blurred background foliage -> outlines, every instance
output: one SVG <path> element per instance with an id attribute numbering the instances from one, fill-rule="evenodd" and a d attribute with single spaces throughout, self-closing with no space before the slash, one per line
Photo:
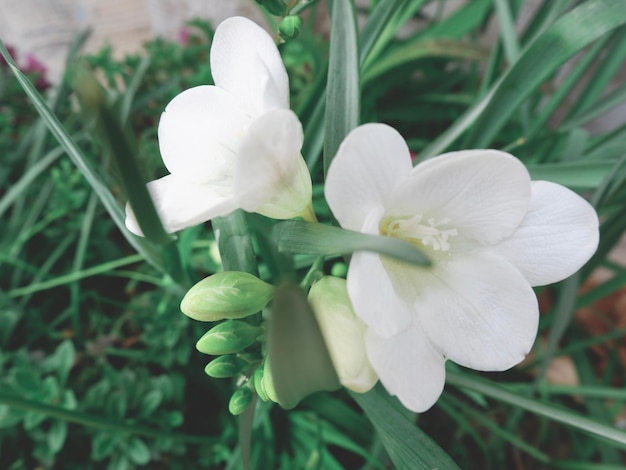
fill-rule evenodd
<path id="1" fill-rule="evenodd" d="M 382 27 L 372 36 L 367 19 L 381 18 L 382 0 L 362 10 L 361 47 L 369 39 L 367 57 L 361 57 L 361 122 L 386 122 L 400 130 L 418 160 L 449 150 L 484 146 L 508 150 L 525 162 L 534 178 L 560 182 L 590 198 L 602 217 L 602 240 L 598 253 L 581 272 L 557 286 L 538 290 L 542 312 L 540 337 L 527 363 L 501 374 L 471 374 L 451 365 L 446 392 L 434 408 L 413 420 L 463 468 L 511 468 L 618 469 L 625 463 L 625 400 L 626 266 L 614 254 L 626 227 L 626 118 L 599 129 L 593 121 L 626 102 L 624 75 L 626 32 L 620 0 L 538 1 L 523 28 L 516 27 L 523 0 L 472 0 L 451 14 L 423 13 L 423 7 L 444 4 L 437 0 L 395 0 Z M 208 359 L 193 348 L 206 327 L 180 314 L 181 287 L 165 268 L 149 256 L 152 246 L 129 244 L 94 188 L 48 129 L 51 119 L 41 118 L 5 61 L 0 66 L 0 433 L 0 469 L 241 468 L 238 419 L 227 413 L 234 384 L 208 378 L 202 371 Z M 21 68 L 40 93 L 120 209 L 126 200 L 119 175 L 93 118 L 78 105 L 71 78 L 77 63 L 97 76 L 122 124 L 129 129 L 145 181 L 167 174 L 158 152 L 157 125 L 165 104 L 183 89 L 212 82 L 208 57 L 214 25 L 195 20 L 185 27 L 181 42 L 156 39 L 146 44 L 144 53 L 114 60 L 110 47 L 88 56 L 80 54 L 80 36 L 68 61 L 68 80 L 51 87 L 44 70 L 34 64 Z M 348 393 L 338 392 L 311 396 L 290 413 L 259 401 L 252 426 L 251 468 L 390 468 L 390 457 L 384 445 L 385 430 L 375 429 Z M 330 217 L 322 195 L 323 106 L 329 54 L 328 39 L 315 29 L 314 15 L 309 15 L 298 37 L 279 46 L 291 79 L 291 106 L 300 116 L 307 136 L 303 153 L 313 174 L 316 213 L 322 222 Z M 208 224 L 179 233 L 176 249 L 192 282 L 221 269 L 216 243 Z M 256 252 L 268 251 L 267 219 L 252 215 L 247 218 Z M 261 278 L 276 281 L 276 256 L 258 258 Z M 311 267 L 312 258 L 296 258 L 294 267 L 301 276 Z M 484 40 L 486 28 L 495 22 L 499 34 L 490 43 Z M 548 408 L 512 401 L 508 395 L 531 398 Z M 596 437 L 607 430 L 618 433 L 611 443 Z M 580 414 L 594 421 L 578 424 Z M 19 43 L 10 52 L 19 60 Z M 325 266 L 329 271 L 337 260 L 328 259 Z M 605 15 L 591 12 L 604 7 Z"/>

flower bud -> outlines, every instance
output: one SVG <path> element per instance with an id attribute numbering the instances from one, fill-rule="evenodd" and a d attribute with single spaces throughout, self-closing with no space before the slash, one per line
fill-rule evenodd
<path id="1" fill-rule="evenodd" d="M 255 390 L 257 394 L 263 401 L 267 402 L 269 399 L 268 395 L 265 389 L 264 378 L 264 368 L 261 364 L 254 372 L 251 380 Z"/>
<path id="2" fill-rule="evenodd" d="M 191 288 L 184 297 L 181 303 L 180 308 L 183 313 L 193 319 L 201 321 L 216 321 L 226 319 L 234 319 L 243 318 L 257 312 L 266 306 L 273 296 L 274 288 L 273 286 L 248 273 L 235 271 L 225 271 L 210 276 L 200 281 Z"/>
<path id="3" fill-rule="evenodd" d="M 196 349 L 200 352 L 206 354 L 213 355 L 234 354 L 242 351 L 247 347 L 253 344 L 262 333 L 262 329 L 242 321 L 232 320 L 227 320 L 215 326 L 199 339 L 196 345 Z"/>
<path id="4" fill-rule="evenodd" d="M 249 405 L 252 401 L 254 396 L 253 392 L 248 385 L 245 385 L 235 391 L 231 397 L 229 403 L 229 410 L 232 415 L 238 415 L 244 412 Z"/>
<path id="5" fill-rule="evenodd" d="M 365 324 L 355 315 L 347 292 L 345 279 L 330 276 L 326 276 L 313 285 L 310 290 L 308 298 L 313 310 L 341 384 L 353 391 L 363 393 L 369 390 L 374 386 L 378 379 L 367 357 L 364 339 L 366 328 Z"/>
<path id="6" fill-rule="evenodd" d="M 295 15 L 285 16 L 278 26 L 280 36 L 284 39 L 295 39 L 299 34 L 301 30 L 302 26 L 302 20 L 299 16 Z"/>
<path id="7" fill-rule="evenodd" d="M 254 363 L 260 360 L 258 356 L 256 361 L 253 358 L 246 355 L 239 355 L 229 354 L 227 355 L 220 356 L 210 362 L 205 368 L 205 373 L 210 376 L 216 378 L 224 378 L 233 377 L 251 367 Z"/>

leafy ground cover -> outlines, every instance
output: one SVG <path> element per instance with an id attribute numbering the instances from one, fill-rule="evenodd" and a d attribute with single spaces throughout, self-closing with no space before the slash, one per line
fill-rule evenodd
<path id="1" fill-rule="evenodd" d="M 305 126 L 304 155 L 314 180 L 314 206 L 320 221 L 331 219 L 323 195 L 324 156 L 336 143 L 346 118 L 335 83 L 349 84 L 360 98 L 359 122 L 389 122 L 405 136 L 418 162 L 448 150 L 485 147 L 505 149 L 523 160 L 533 177 L 565 184 L 588 198 L 601 216 L 601 242 L 597 253 L 581 271 L 560 284 L 539 290 L 542 312 L 539 338 L 527 362 L 507 372 L 481 375 L 449 364 L 446 391 L 434 408 L 416 417 L 406 412 L 379 387 L 365 396 L 343 392 L 312 395 L 291 412 L 258 400 L 254 413 L 237 419 L 227 411 L 235 383 L 211 379 L 202 372 L 208 359 L 193 347 L 207 327 L 180 314 L 179 304 L 188 285 L 215 271 L 247 240 L 261 255 L 254 260 L 263 279 L 274 283 L 287 268 L 301 276 L 318 271 L 341 273 L 344 259 L 328 256 L 322 265 L 313 265 L 315 257 L 299 256 L 286 260 L 268 235 L 274 222 L 260 216 L 238 213 L 232 219 L 216 221 L 229 236 L 218 245 L 209 224 L 181 231 L 176 241 L 163 245 L 132 236 L 123 227 L 123 205 L 126 199 L 123 169 L 111 153 L 111 143 L 125 142 L 146 181 L 166 174 L 159 155 L 156 131 L 162 108 L 183 89 L 212 82 L 208 58 L 213 28 L 199 21 L 189 24 L 185 42 L 151 41 L 142 55 L 115 60 L 108 48 L 88 57 L 80 55 L 80 36 L 68 62 L 68 80 L 49 88 L 43 71 L 22 65 L 23 75 L 8 61 L 0 69 L 0 468 L 15 470 L 25 468 L 239 468 L 248 442 L 241 430 L 251 434 L 251 468 L 455 468 L 450 458 L 461 468 L 621 468 L 625 461 L 624 402 L 625 267 L 610 256 L 626 229 L 626 122 L 592 133 L 586 125 L 626 101 L 626 86 L 617 79 L 626 59 L 626 13 L 621 0 L 543 1 L 519 35 L 514 25 L 524 1 L 474 0 L 447 17 L 423 9 L 443 2 L 422 0 L 388 0 L 359 12 L 364 22 L 357 35 L 358 51 L 339 20 L 332 23 L 331 34 L 346 40 L 331 43 L 315 31 L 312 19 L 305 19 L 300 35 L 279 47 L 291 80 L 291 105 Z M 79 101 L 81 73 L 93 74 L 106 90 L 106 109 L 116 129 L 113 139 Z M 479 41 L 489 21 L 496 21 L 500 35 L 492 45 Z M 329 58 L 343 55 L 357 67 L 329 71 Z M 325 132 L 324 114 L 336 116 L 336 124 Z M 419 19 L 407 37 L 396 32 Z M 19 43 L 12 53 L 19 60 Z"/>

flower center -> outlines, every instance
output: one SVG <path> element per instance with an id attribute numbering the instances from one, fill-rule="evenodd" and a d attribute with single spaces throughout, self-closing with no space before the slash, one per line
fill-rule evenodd
<path id="1" fill-rule="evenodd" d="M 409 218 L 403 218 L 387 217 L 382 220 L 380 226 L 380 234 L 405 240 L 413 244 L 418 244 L 424 247 L 428 247 L 435 251 L 448 252 L 450 248 L 449 238 L 459 235 L 456 228 L 450 228 L 449 223 L 449 219 L 445 218 L 438 221 L 433 218 L 429 218 L 423 221 L 423 215 L 419 214 Z"/>

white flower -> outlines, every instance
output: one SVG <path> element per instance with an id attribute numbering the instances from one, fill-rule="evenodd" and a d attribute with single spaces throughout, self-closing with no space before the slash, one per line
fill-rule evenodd
<path id="1" fill-rule="evenodd" d="M 409 409 L 420 413 L 432 406 L 442 392 L 445 378 L 444 361 L 449 359 L 463 366 L 484 371 L 505 370 L 520 362 L 532 347 L 538 326 L 538 305 L 531 286 L 550 284 L 563 279 L 577 271 L 595 251 L 598 241 L 598 218 L 592 207 L 579 196 L 562 186 L 546 181 L 531 182 L 525 166 L 508 153 L 492 150 L 472 150 L 449 153 L 412 167 L 409 151 L 403 139 L 394 129 L 382 124 L 367 124 L 352 131 L 342 144 L 329 169 L 325 195 L 334 215 L 345 229 L 400 238 L 414 244 L 428 254 L 433 262 L 432 269 L 419 268 L 369 252 L 353 253 L 347 277 L 347 289 L 356 313 L 369 327 L 365 338 L 369 360 L 384 386 Z"/>
<path id="2" fill-rule="evenodd" d="M 365 324 L 355 316 L 346 288 L 346 280 L 330 276 L 325 276 L 313 285 L 310 290 L 308 300 L 313 310 L 339 380 L 342 385 L 356 392 L 363 393 L 371 389 L 378 380 L 377 376 L 367 358 L 365 351 L 364 335 L 366 328 Z"/>
<path id="3" fill-rule="evenodd" d="M 212 43 L 210 59 L 215 86 L 200 86 L 186 90 L 173 99 L 162 114 L 158 130 L 159 145 L 163 162 L 171 174 L 148 183 L 148 188 L 166 231 L 173 232 L 227 214 L 238 208 L 279 219 L 307 215 L 311 200 L 311 179 L 300 151 L 303 139 L 302 125 L 289 107 L 288 77 L 277 48 L 270 36 L 260 27 L 248 19 L 233 16 L 218 26 Z M 126 226 L 134 233 L 142 235 L 131 208 L 127 206 Z"/>

